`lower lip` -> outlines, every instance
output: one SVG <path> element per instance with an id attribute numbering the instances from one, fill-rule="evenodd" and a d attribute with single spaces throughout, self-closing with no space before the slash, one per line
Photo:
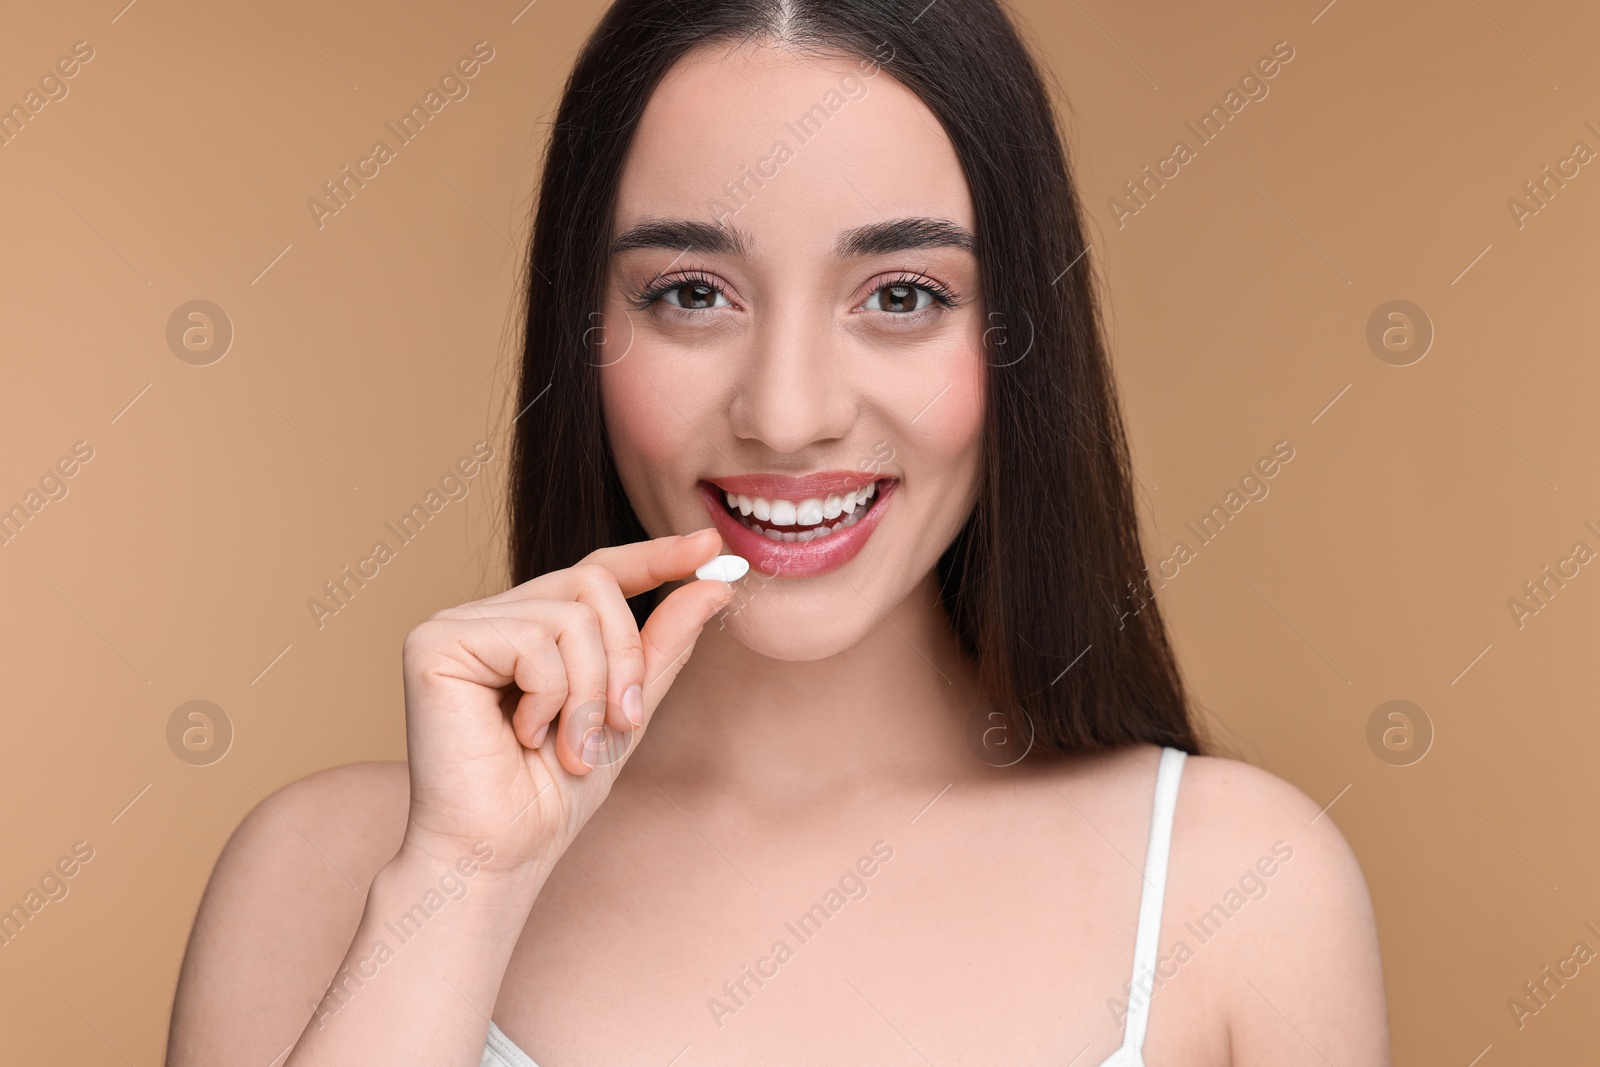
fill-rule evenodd
<path id="1" fill-rule="evenodd" d="M 698 485 L 709 514 L 731 551 L 747 560 L 755 571 L 766 577 L 800 578 L 822 575 L 842 567 L 860 552 L 883 515 L 898 484 L 897 480 L 879 481 L 877 492 L 867 512 L 854 523 L 822 538 L 803 542 L 776 541 L 745 527 L 724 505 L 724 491 L 703 482 Z"/>

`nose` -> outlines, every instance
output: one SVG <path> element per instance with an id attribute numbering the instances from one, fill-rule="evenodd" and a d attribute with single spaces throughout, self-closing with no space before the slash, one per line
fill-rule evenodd
<path id="1" fill-rule="evenodd" d="M 858 406 L 856 383 L 843 365 L 839 345 L 831 323 L 800 314 L 771 316 L 752 333 L 753 348 L 739 362 L 730 398 L 728 416 L 733 433 L 742 440 L 758 441 L 776 453 L 797 453 L 812 445 L 845 439 L 854 423 Z"/>

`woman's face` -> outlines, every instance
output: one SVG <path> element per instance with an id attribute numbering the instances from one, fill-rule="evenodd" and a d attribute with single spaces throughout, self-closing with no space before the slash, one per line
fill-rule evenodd
<path id="1" fill-rule="evenodd" d="M 754 651 L 783 660 L 829 657 L 856 644 L 929 573 L 965 522 L 976 496 L 985 368 L 972 205 L 958 158 L 933 113 L 872 60 L 803 58 L 767 45 L 694 51 L 670 71 L 649 102 L 622 173 L 597 361 L 610 442 L 628 498 L 651 537 L 717 525 L 729 550 L 751 562 L 723 624 Z"/>

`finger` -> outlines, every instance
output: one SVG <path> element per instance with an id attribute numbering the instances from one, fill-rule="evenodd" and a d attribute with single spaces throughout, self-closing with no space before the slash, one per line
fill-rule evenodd
<path id="1" fill-rule="evenodd" d="M 546 602 L 535 600 L 512 602 L 516 610 L 508 610 L 508 603 L 486 607 L 488 601 L 473 601 L 439 611 L 432 618 L 438 620 L 462 620 L 487 621 L 492 627 L 495 619 L 509 619 L 555 624 L 560 622 L 541 609 Z M 543 685 L 565 688 L 564 671 L 560 669 L 559 655 L 555 659 L 556 670 L 545 678 L 549 658 L 543 655 L 536 655 L 532 662 L 533 669 L 537 672 Z M 546 642 L 549 648 L 553 651 L 554 645 Z"/>
<path id="2" fill-rule="evenodd" d="M 606 694 L 605 721 L 613 730 L 629 733 L 643 723 L 642 687 L 644 679 L 644 656 L 638 625 L 613 573 L 599 564 L 584 561 L 569 569 L 577 585 L 576 600 L 591 607 L 597 615 L 606 661 Z"/>
<path id="3" fill-rule="evenodd" d="M 556 635 L 556 644 L 564 666 L 568 688 L 554 732 L 557 758 L 570 773 L 581 777 L 593 768 L 583 758 L 585 735 L 604 726 L 606 694 L 606 660 L 598 617 L 590 606 L 574 601 L 549 601 L 545 610 L 561 620 Z"/>
<path id="4" fill-rule="evenodd" d="M 565 695 L 565 670 L 559 656 L 548 657 L 540 646 L 553 650 L 549 628 L 531 619 L 441 618 L 436 616 L 415 628 L 406 639 L 407 732 L 413 742 L 426 746 L 435 735 L 449 734 L 457 744 L 476 738 L 468 747 L 489 744 L 503 727 L 482 718 L 472 702 L 453 697 L 440 704 L 449 714 L 414 717 L 413 712 L 427 702 L 412 699 L 423 692 L 444 693 L 466 682 L 492 692 L 514 684 L 526 694 Z"/>
<path id="5" fill-rule="evenodd" d="M 669 581 L 686 577 L 722 549 L 720 533 L 713 526 L 685 535 L 673 535 L 594 550 L 578 563 L 596 562 L 613 572 L 625 597 L 632 597 Z M 577 589 L 570 567 L 540 575 L 520 585 L 475 602 L 479 604 L 495 604 L 531 598 L 572 599 Z"/>
<path id="6" fill-rule="evenodd" d="M 604 703 L 604 721 L 618 732 L 631 732 L 638 725 L 627 717 L 630 711 L 642 722 L 643 652 L 636 620 L 611 571 L 593 563 L 580 563 L 567 570 L 565 582 L 571 589 L 554 591 L 565 594 L 557 599 L 518 599 L 472 602 L 439 613 L 447 618 L 500 617 L 551 619 L 548 608 L 552 604 L 578 602 L 592 608 L 600 622 L 600 641 L 605 655 L 607 682 Z M 532 729 L 542 727 L 554 714 L 532 718 Z M 517 725 L 519 739 L 528 740 L 519 721 Z"/>
<path id="7" fill-rule="evenodd" d="M 519 651 L 536 672 L 537 688 L 531 690 L 518 684 L 522 691 L 512 711 L 511 724 L 518 741 L 524 748 L 539 748 L 544 741 L 550 725 L 568 699 L 569 691 L 565 665 L 550 627 L 533 622 Z"/>
<path id="8" fill-rule="evenodd" d="M 651 614 L 640 634 L 645 656 L 645 673 L 643 726 L 630 733 L 602 730 L 591 731 L 585 740 L 598 742 L 586 757 L 611 782 L 639 745 L 648 727 L 653 711 L 692 654 L 695 642 L 706 624 L 730 602 L 733 586 L 723 581 L 696 580 L 669 594 Z"/>
<path id="9" fill-rule="evenodd" d="M 729 582 L 717 580 L 695 580 L 670 593 L 654 610 L 641 630 L 645 679 L 643 694 L 646 723 L 688 659 L 704 627 L 732 598 L 733 589 Z"/>
<path id="10" fill-rule="evenodd" d="M 632 597 L 670 581 L 689 577 L 699 567 L 722 550 L 722 538 L 714 526 L 686 535 L 672 535 L 647 541 L 598 549 L 588 554 L 581 562 L 598 564 L 612 572 L 625 597 Z"/>

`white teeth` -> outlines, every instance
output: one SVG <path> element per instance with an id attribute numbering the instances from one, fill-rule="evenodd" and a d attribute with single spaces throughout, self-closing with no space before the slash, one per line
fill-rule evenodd
<path id="1" fill-rule="evenodd" d="M 866 513 L 870 502 L 876 494 L 875 482 L 846 494 L 830 494 L 821 498 L 813 497 L 798 501 L 747 496 L 724 491 L 730 511 L 754 520 L 744 524 L 756 532 L 777 541 L 804 542 L 825 537 L 853 523 Z M 781 530 L 770 527 L 805 526 L 806 530 Z"/>
<path id="2" fill-rule="evenodd" d="M 746 524 L 755 532 L 775 541 L 800 542 L 823 538 L 855 523 L 860 516 L 857 512 L 833 524 L 800 531 L 780 531 L 776 529 L 764 527 L 754 523 Z"/>

